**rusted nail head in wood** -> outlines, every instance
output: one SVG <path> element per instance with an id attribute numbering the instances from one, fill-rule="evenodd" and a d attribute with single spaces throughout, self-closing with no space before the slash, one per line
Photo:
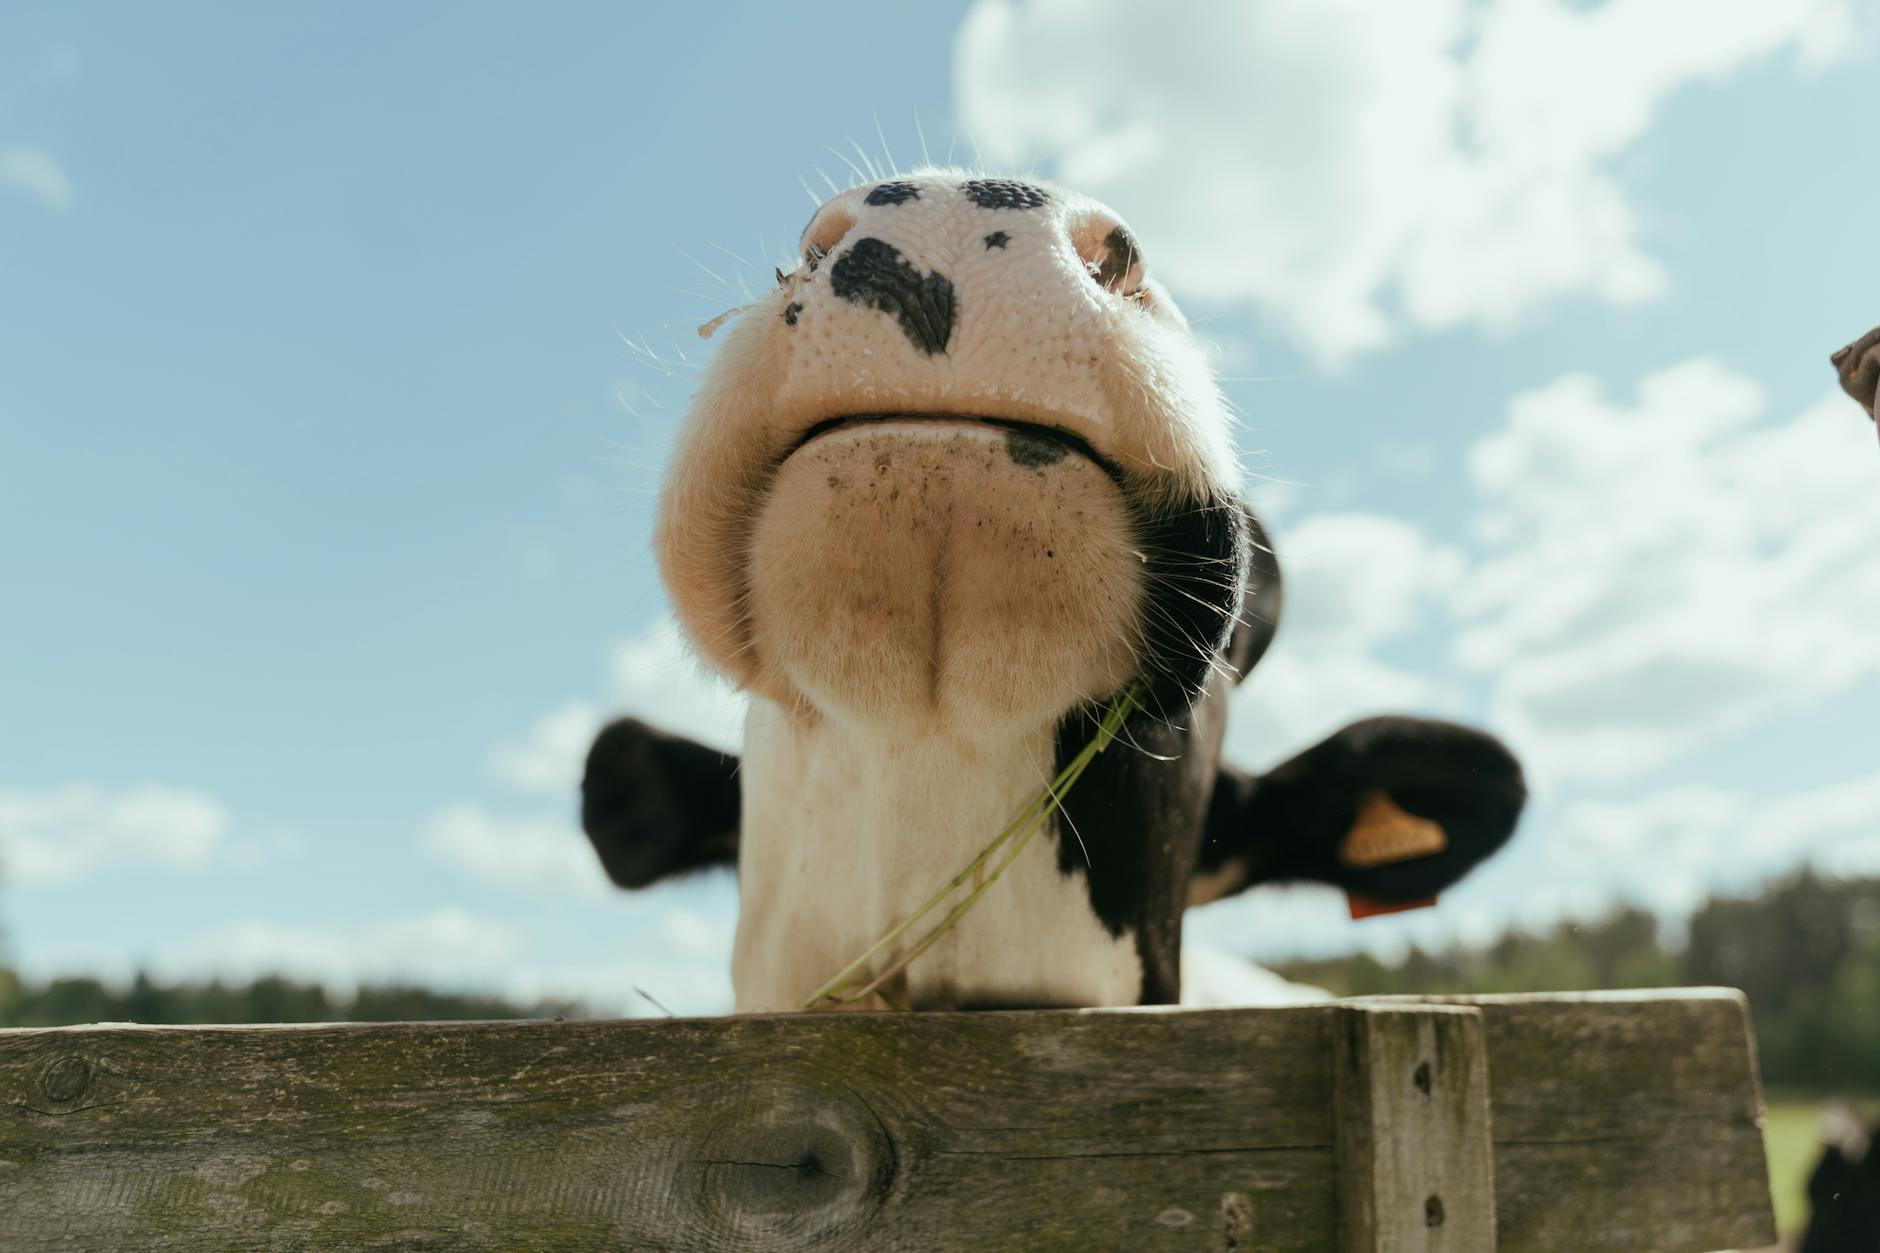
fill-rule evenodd
<path id="1" fill-rule="evenodd" d="M 1426 1061 L 1419 1064 L 1414 1073 L 1413 1080 L 1414 1086 L 1427 1098 L 1432 1092 L 1432 1077 L 1430 1064 Z"/>
<path id="2" fill-rule="evenodd" d="M 1433 1228 L 1441 1226 L 1445 1219 L 1443 1203 L 1438 1195 L 1432 1194 L 1425 1200 L 1424 1211 L 1425 1226 Z"/>

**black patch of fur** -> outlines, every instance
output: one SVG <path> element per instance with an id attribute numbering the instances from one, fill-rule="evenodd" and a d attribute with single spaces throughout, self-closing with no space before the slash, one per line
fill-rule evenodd
<path id="1" fill-rule="evenodd" d="M 655 729 L 631 718 L 604 727 L 588 754 L 582 786 L 582 824 L 611 880 L 619 886 L 639 889 L 665 877 L 736 860 L 740 817 L 740 788 L 736 775 L 738 758 Z"/>
<path id="2" fill-rule="evenodd" d="M 1041 189 L 1021 181 L 1005 179 L 968 180 L 961 187 L 972 202 L 980 207 L 996 209 L 1035 209 L 1048 202 L 1048 194 Z"/>
<path id="3" fill-rule="evenodd" d="M 1137 542 L 1147 567 L 1143 612 L 1144 642 L 1140 674 L 1148 689 L 1143 708 L 1130 717 L 1118 742 L 1096 757 L 1066 799 L 1056 825 L 1060 871 L 1085 874 L 1092 910 L 1113 937 L 1132 930 L 1143 971 L 1140 1004 L 1168 1003 L 1178 999 L 1181 918 L 1217 770 L 1227 681 L 1217 668 L 1242 605 L 1250 550 L 1250 516 L 1238 503 L 1210 501 L 1159 508 L 1133 508 Z M 1088 743 L 1102 714 L 1099 707 L 1073 710 L 1057 729 L 1056 768 L 1062 770 Z M 1212 692 L 1208 709 L 1197 706 L 1205 692 Z"/>
<path id="4" fill-rule="evenodd" d="M 1250 514 L 1236 502 L 1210 501 L 1195 503 L 1177 501 L 1165 506 L 1131 506 L 1138 550 L 1145 559 L 1144 638 L 1141 677 L 1148 685 L 1147 705 L 1150 712 L 1170 718 L 1181 714 L 1201 695 L 1240 616 L 1250 555 Z"/>
<path id="5" fill-rule="evenodd" d="M 793 326 L 797 324 L 799 315 L 804 307 L 800 302 L 788 302 L 783 311 L 782 316 L 786 323 Z"/>
<path id="6" fill-rule="evenodd" d="M 920 198 L 918 187 L 910 182 L 898 181 L 880 183 L 872 189 L 865 198 L 864 203 L 869 206 L 898 205 L 907 201 Z"/>
<path id="7" fill-rule="evenodd" d="M 904 259 L 899 250 L 879 239 L 870 237 L 859 240 L 835 261 L 830 269 L 834 294 L 853 303 L 876 308 L 895 316 L 913 346 L 930 355 L 944 353 L 953 329 L 955 317 L 955 291 L 949 279 L 937 273 L 924 275 Z"/>
<path id="8" fill-rule="evenodd" d="M 990 250 L 994 248 L 1005 249 L 1010 239 L 1009 233 L 1002 231 L 995 231 L 986 235 L 983 240 L 986 249 Z"/>
<path id="9" fill-rule="evenodd" d="M 1132 931 L 1143 974 L 1138 1004 L 1166 1004 L 1179 1000 L 1181 920 L 1217 765 L 1222 722 L 1183 709 L 1172 721 L 1139 709 L 1105 752 L 1097 755 L 1065 800 L 1055 824 L 1059 871 L 1085 875 L 1092 911 L 1113 937 Z M 1089 741 L 1102 709 L 1088 707 L 1074 711 L 1060 725 L 1057 736 L 1057 770 L 1061 770 Z"/>
<path id="10" fill-rule="evenodd" d="M 1251 510 L 1243 507 L 1248 528 L 1249 558 L 1246 585 L 1239 616 L 1229 640 L 1224 659 L 1235 683 L 1243 681 L 1265 653 L 1277 631 L 1283 608 L 1283 581 L 1277 557 L 1263 526 Z"/>

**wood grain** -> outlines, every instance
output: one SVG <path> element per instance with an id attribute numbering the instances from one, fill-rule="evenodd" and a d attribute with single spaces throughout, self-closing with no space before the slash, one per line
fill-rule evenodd
<path id="1" fill-rule="evenodd" d="M 1337 1243 L 1333 1059 L 1338 1006 L 1254 1010 L 791 1016 L 699 1020 L 212 1028 L 103 1027 L 0 1031 L 0 1249 L 15 1251 L 153 1248 L 200 1250 L 1031 1249 L 1333 1250 Z M 1660 998 L 1484 1003 L 1502 1249 L 1697 1250 L 1756 1243 L 1769 1224 L 1746 1020 L 1734 993 Z"/>
<path id="2" fill-rule="evenodd" d="M 1473 1007 L 1406 1004 L 1341 1007 L 1333 1023 L 1333 1060 L 1339 1241 L 1340 1253 L 1370 1253 L 1381 1248 L 1412 1253 L 1472 1253 L 1497 1247 L 1487 1057 L 1481 1012 Z"/>

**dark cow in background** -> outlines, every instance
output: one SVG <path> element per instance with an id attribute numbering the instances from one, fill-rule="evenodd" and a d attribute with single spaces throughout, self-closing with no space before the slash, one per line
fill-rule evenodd
<path id="1" fill-rule="evenodd" d="M 1831 1105 L 1823 1114 L 1824 1149 L 1807 1185 L 1811 1219 L 1796 1253 L 1873 1253 L 1880 1248 L 1880 1144 L 1880 1126 L 1870 1124 L 1849 1108 Z"/>
<path id="2" fill-rule="evenodd" d="M 1276 880 L 1315 879 L 1346 887 L 1357 905 L 1417 903 L 1453 883 L 1508 839 L 1526 796 L 1517 761 L 1488 734 L 1413 717 L 1360 721 L 1260 778 L 1220 763 L 1228 693 L 1265 651 L 1280 613 L 1280 572 L 1260 525 L 1242 501 L 1231 417 L 1197 339 L 1149 270 L 1133 232 L 1107 207 L 1059 187 L 936 169 L 851 189 L 822 204 L 801 240 L 801 262 L 732 323 L 689 410 L 661 498 L 655 550 L 680 623 L 702 658 L 752 697 L 737 760 L 630 721 L 608 727 L 593 746 L 584 783 L 584 824 L 611 876 L 628 886 L 736 859 L 741 892 L 732 974 L 739 1011 L 792 1010 L 936 893 L 1075 762 L 1091 762 L 1040 835 L 917 961 L 899 965 L 915 930 L 862 963 L 861 978 L 892 979 L 857 1005 L 919 1008 L 1155 1004 L 1179 999 L 1181 915 L 1187 906 Z M 1106 710 L 1128 711 L 1108 751 L 1088 759 Z"/>

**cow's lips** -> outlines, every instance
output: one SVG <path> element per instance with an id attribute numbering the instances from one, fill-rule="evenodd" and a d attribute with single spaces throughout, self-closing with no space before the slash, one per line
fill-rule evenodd
<path id="1" fill-rule="evenodd" d="M 885 423 L 928 422 L 943 425 L 975 425 L 1018 432 L 1030 437 L 1054 443 L 1094 464 L 1119 485 L 1123 481 L 1121 471 L 1082 437 L 1064 428 L 1022 421 L 955 414 L 882 413 L 845 416 L 825 419 L 810 426 L 790 446 L 779 460 L 780 464 L 808 445 L 822 437 L 838 431 Z"/>

